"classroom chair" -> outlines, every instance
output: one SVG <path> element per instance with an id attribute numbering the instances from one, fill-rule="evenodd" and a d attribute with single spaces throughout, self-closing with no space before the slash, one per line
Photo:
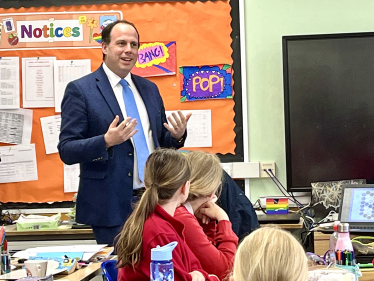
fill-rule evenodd
<path id="1" fill-rule="evenodd" d="M 101 268 L 104 274 L 103 276 L 104 276 L 106 281 L 117 281 L 117 278 L 118 270 L 116 266 L 117 261 L 115 260 L 106 260 L 108 261 L 104 261 L 101 265 Z"/>

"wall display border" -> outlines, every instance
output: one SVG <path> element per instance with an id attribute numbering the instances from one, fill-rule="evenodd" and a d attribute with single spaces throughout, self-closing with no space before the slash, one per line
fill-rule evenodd
<path id="1" fill-rule="evenodd" d="M 75 0 L 77 1 L 71 0 L 66 1 L 54 0 L 21 0 L 17 1 L 11 0 L 0 0 L 0 8 L 6 8 L 4 9 L 13 8 L 20 8 L 25 7 L 23 8 L 38 7 L 49 7 L 53 6 L 57 7 L 61 6 L 74 5 L 110 4 L 125 3 L 133 3 L 156 2 L 210 2 L 208 1 L 214 2 L 218 0 L 125 0 L 113 2 L 113 0 L 89 0 L 91 1 L 83 0 Z M 227 0 L 220 0 L 221 1 L 229 1 Z"/>
<path id="2" fill-rule="evenodd" d="M 232 41 L 230 45 L 232 50 L 231 56 L 233 60 L 233 77 L 233 89 L 235 93 L 233 98 L 235 103 L 234 108 L 235 116 L 234 121 L 236 125 L 234 129 L 236 135 L 235 140 L 236 147 L 235 150 L 235 154 L 218 154 L 222 162 L 244 162 L 243 132 L 242 93 L 241 65 L 240 34 L 239 9 L 239 2 L 234 0 L 230 1 L 231 10 L 230 14 L 231 18 L 231 26 L 232 30 L 231 35 Z M 104 0 L 80 0 L 76 1 L 72 0 L 62 1 L 64 2 L 53 0 L 26 0 L 16 1 L 2 0 L 0 3 L 0 8 L 16 8 L 41 7 L 77 5 L 105 4 L 109 3 L 113 4 L 122 3 L 133 3 L 156 2 L 217 2 L 214 0 L 199 0 L 195 1 L 171 0 L 166 1 L 162 0 L 155 1 L 145 0 L 133 0 L 116 2 Z M 20 203 L 20 205 L 27 206 L 34 208 L 36 204 L 41 208 L 49 208 L 57 207 L 52 205 L 58 205 L 58 207 L 68 207 L 72 206 L 73 202 L 70 201 L 66 202 L 57 202 L 52 204 L 46 203 L 39 203 L 25 204 Z M 8 204 L 10 208 L 19 208 L 18 203 L 7 203 L 2 206 L 7 207 Z M 243 181 L 236 181 L 243 190 Z"/>

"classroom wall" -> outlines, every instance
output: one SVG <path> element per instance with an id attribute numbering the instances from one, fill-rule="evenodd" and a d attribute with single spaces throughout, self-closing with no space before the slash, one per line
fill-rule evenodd
<path id="1" fill-rule="evenodd" d="M 247 73 L 248 120 L 249 134 L 249 161 L 275 161 L 277 166 L 277 176 L 283 185 L 286 185 L 286 165 L 284 119 L 283 86 L 282 53 L 281 36 L 286 35 L 336 33 L 361 32 L 374 32 L 374 0 L 314 0 L 310 1 L 302 0 L 245 0 L 246 55 Z M 270 179 L 250 179 L 250 196 L 253 203 L 261 196 L 280 195 L 278 189 Z"/>
<path id="2" fill-rule="evenodd" d="M 135 23 L 141 37 L 141 42 L 177 42 L 176 66 L 232 65 L 232 61 L 230 44 L 231 40 L 230 12 L 231 8 L 229 1 L 222 1 L 192 2 L 129 3 L 86 5 L 72 5 L 53 7 L 37 7 L 14 9 L 3 9 L 0 3 L 0 24 L 4 14 L 25 13 L 44 13 L 69 12 L 65 19 L 72 19 L 70 12 L 79 12 L 88 19 L 92 18 L 99 20 L 100 13 L 86 14 L 86 11 L 121 11 L 125 18 Z M 55 114 L 54 108 L 33 108 L 33 123 L 31 143 L 35 143 L 38 171 L 38 180 L 32 181 L 4 183 L 0 184 L 0 197 L 2 203 L 17 202 L 55 202 L 72 200 L 73 192 L 64 193 L 63 184 L 63 164 L 57 152 L 46 156 L 40 121 L 41 117 L 51 116 Z M 166 110 L 201 110 L 210 109 L 212 113 L 212 132 L 213 146 L 203 149 L 214 153 L 234 153 L 235 147 L 234 99 L 214 99 L 180 103 L 179 84 L 181 75 L 177 67 L 175 75 L 152 77 L 147 78 L 157 84 L 162 94 Z M 55 56 L 58 60 L 91 59 L 91 67 L 93 71 L 99 67 L 102 61 L 101 49 L 86 49 L 74 52 L 69 49 L 43 49 L 35 48 L 23 49 L 15 48 L 8 44 L 7 37 L 3 35 L 0 56 L 35 57 L 46 57 Z M 35 18 L 28 16 L 27 20 L 34 20 L 49 19 L 48 15 L 39 15 Z M 91 34 L 100 33 L 100 25 L 91 30 Z M 25 20 L 25 15 L 19 15 L 18 20 Z M 82 29 L 89 31 L 88 26 L 83 24 Z M 221 130 L 225 130 L 225 138 L 221 137 Z M 92 39 L 92 44 L 100 45 Z M 18 16 L 12 15 L 14 21 Z M 220 30 L 218 35 L 214 30 Z M 199 148 L 185 148 L 192 150 Z M 0 145 L 9 145 L 3 142 Z"/>

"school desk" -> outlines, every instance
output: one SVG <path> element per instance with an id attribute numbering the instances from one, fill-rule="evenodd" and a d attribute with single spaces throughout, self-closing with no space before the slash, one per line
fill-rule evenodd
<path id="1" fill-rule="evenodd" d="M 95 277 L 96 276 L 101 273 L 101 262 L 94 262 L 96 263 L 92 263 L 87 266 L 74 271 L 73 273 L 67 275 L 65 274 L 57 274 L 53 276 L 54 281 L 55 280 L 66 281 L 88 281 Z M 26 274 L 26 270 L 17 269 L 19 270 L 12 270 L 11 274 L 15 274 L 16 276 L 13 275 L 16 279 L 17 273 L 19 277 L 20 276 L 18 272 L 17 271 L 21 272 L 21 275 Z M 0 279 L 0 281 L 5 281 L 5 279 Z"/>
<path id="2" fill-rule="evenodd" d="M 92 263 L 86 267 L 83 267 L 71 274 L 67 275 L 54 275 L 53 278 L 54 280 L 67 281 L 88 281 L 95 277 L 96 276 L 101 273 L 101 262 L 94 262 L 96 263 Z"/>

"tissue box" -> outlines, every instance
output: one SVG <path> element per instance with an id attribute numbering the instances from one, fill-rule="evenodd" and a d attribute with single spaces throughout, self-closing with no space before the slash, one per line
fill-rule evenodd
<path id="1" fill-rule="evenodd" d="M 267 215 L 276 214 L 280 215 L 284 214 L 288 214 L 289 208 L 288 202 L 288 198 L 266 198 L 266 211 Z"/>
<path id="2" fill-rule="evenodd" d="M 17 221 L 16 220 L 17 231 L 41 230 L 53 229 L 57 229 L 59 225 L 61 217 L 61 213 L 51 216 L 31 215 L 27 216 L 21 215 Z"/>

